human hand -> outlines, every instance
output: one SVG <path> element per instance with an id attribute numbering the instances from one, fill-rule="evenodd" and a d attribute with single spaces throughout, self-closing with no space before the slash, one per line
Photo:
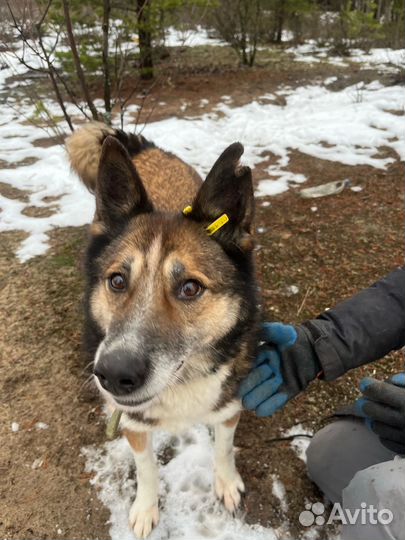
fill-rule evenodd
<path id="1" fill-rule="evenodd" d="M 379 436 L 381 443 L 386 447 L 396 453 L 401 454 L 405 454 L 405 373 L 400 373 L 395 375 L 387 381 L 381 381 L 368 377 L 364 378 L 360 383 L 360 389 L 364 397 L 357 400 L 355 404 L 356 410 L 358 414 L 366 419 L 366 425 Z"/>
<path id="2" fill-rule="evenodd" d="M 294 326 L 277 323 L 263 323 L 262 339 L 266 342 L 259 349 L 253 368 L 247 377 L 241 384 L 239 392 L 244 407 L 250 410 L 254 410 L 258 416 L 271 416 L 280 409 L 292 398 L 304 389 L 314 379 L 321 370 L 313 345 L 313 340 L 309 331 L 303 326 Z"/>

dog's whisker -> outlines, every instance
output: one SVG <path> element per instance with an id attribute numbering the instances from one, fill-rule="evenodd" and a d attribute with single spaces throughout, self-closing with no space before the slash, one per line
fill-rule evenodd
<path id="1" fill-rule="evenodd" d="M 86 388 L 90 388 L 92 384 L 93 386 L 94 384 L 94 380 L 93 375 L 89 375 L 83 382 L 80 386 L 79 389 L 79 393 L 80 393 Z"/>
<path id="2" fill-rule="evenodd" d="M 89 368 L 95 364 L 94 360 L 88 362 L 83 368 L 80 372 L 81 375 L 85 374 L 89 372 Z M 89 375 L 92 376 L 92 374 Z"/>

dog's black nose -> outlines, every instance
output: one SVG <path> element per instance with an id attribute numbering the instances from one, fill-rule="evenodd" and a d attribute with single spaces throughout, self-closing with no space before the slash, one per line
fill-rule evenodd
<path id="1" fill-rule="evenodd" d="M 94 369 L 94 374 L 98 379 L 102 387 L 114 395 L 121 396 L 133 393 L 143 385 L 146 379 L 148 369 L 146 360 L 136 358 L 132 352 L 121 350 L 112 350 L 101 355 Z"/>

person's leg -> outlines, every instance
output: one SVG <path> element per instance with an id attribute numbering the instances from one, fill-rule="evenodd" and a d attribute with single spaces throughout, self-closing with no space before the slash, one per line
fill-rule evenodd
<path id="1" fill-rule="evenodd" d="M 363 519 L 358 518 L 354 524 L 344 524 L 341 529 L 341 540 L 405 540 L 405 458 L 395 458 L 394 460 L 383 462 L 369 467 L 357 473 L 343 492 L 342 507 L 346 510 L 351 510 L 352 516 L 357 509 L 363 509 L 366 513 Z"/>
<path id="2" fill-rule="evenodd" d="M 361 420 L 350 417 L 337 420 L 328 425 L 316 433 L 307 450 L 307 464 L 309 477 L 314 481 L 331 502 L 341 502 L 343 489 L 347 487 L 357 472 L 379 463 L 392 460 L 395 454 L 383 446 L 376 435 L 367 428 Z"/>

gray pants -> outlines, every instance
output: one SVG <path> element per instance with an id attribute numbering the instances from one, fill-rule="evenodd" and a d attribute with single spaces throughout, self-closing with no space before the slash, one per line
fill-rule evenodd
<path id="1" fill-rule="evenodd" d="M 316 433 L 307 451 L 308 474 L 332 503 L 340 503 L 343 510 L 350 509 L 352 516 L 357 509 L 363 509 L 363 513 L 359 513 L 355 523 L 349 524 L 346 515 L 341 530 L 341 540 L 405 540 L 405 459 L 399 458 L 381 444 L 377 436 L 366 427 L 362 421 L 350 418 L 343 418 L 332 423 Z M 372 517 L 364 512 L 372 506 L 376 510 Z M 389 510 L 378 514 L 382 509 Z M 389 524 L 390 516 L 392 512 L 392 520 Z"/>

